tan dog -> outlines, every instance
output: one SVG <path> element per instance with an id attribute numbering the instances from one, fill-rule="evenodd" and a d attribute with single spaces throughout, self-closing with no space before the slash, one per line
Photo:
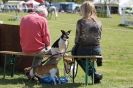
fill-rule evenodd
<path id="1" fill-rule="evenodd" d="M 45 75 L 50 75 L 50 71 L 49 73 L 50 69 L 54 68 L 58 68 L 57 65 L 58 64 L 49 64 L 47 65 L 41 65 L 36 67 L 35 70 L 35 75 L 40 76 L 38 77 L 43 77 Z M 31 67 L 26 68 L 24 69 L 25 73 L 30 73 L 28 74 L 32 77 L 27 77 L 31 79 L 33 77 L 34 77 L 33 71 Z M 57 70 L 58 71 L 56 75 L 59 76 L 59 71 Z"/>
<path id="2" fill-rule="evenodd" d="M 58 54 L 60 55 L 57 55 L 57 56 L 53 58 L 48 58 L 52 60 L 52 59 L 55 60 L 50 62 L 55 62 L 55 64 L 48 64 L 37 66 L 34 71 L 36 72 L 33 72 L 33 69 L 30 67 L 24 69 L 25 72 L 28 77 L 28 78 L 32 79 L 31 78 L 35 77 L 35 75 L 39 77 L 43 77 L 44 75 L 48 75 L 48 74 L 52 76 L 54 76 L 54 75 L 59 77 L 59 71 L 57 66 L 58 62 L 60 59 L 61 55 L 66 52 L 66 47 L 67 49 L 68 43 L 69 35 L 71 31 L 64 32 L 66 31 L 61 30 L 62 34 L 60 38 L 54 42 L 53 46 L 52 44 L 51 53 L 53 55 Z M 57 74 L 52 74 L 55 73 Z M 33 74 L 34 73 L 36 74 Z"/>

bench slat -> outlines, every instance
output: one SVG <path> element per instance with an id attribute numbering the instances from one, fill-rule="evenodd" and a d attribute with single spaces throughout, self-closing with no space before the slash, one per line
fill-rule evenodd
<path id="1" fill-rule="evenodd" d="M 38 54 L 28 54 L 21 52 L 7 51 L 0 51 L 0 54 L 6 54 L 11 55 L 24 56 L 36 56 Z M 87 56 L 76 56 L 70 55 L 66 55 L 63 57 L 70 58 L 79 58 L 77 59 L 82 58 L 90 58 L 94 59 L 98 58 L 102 58 L 102 56 L 95 55 Z M 50 57 L 52 55 L 46 55 L 43 57 Z"/>

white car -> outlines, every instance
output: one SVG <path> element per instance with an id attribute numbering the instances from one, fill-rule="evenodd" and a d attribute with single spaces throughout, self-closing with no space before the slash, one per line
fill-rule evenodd
<path id="1" fill-rule="evenodd" d="M 133 14 L 133 7 L 126 7 L 125 9 L 125 13 L 128 14 Z"/>

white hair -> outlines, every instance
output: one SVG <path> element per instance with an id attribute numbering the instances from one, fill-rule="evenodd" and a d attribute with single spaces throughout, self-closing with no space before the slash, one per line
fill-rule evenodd
<path id="1" fill-rule="evenodd" d="M 46 18 L 48 16 L 48 12 L 46 7 L 42 6 L 38 6 L 40 7 L 35 8 L 35 12 L 39 14 L 43 14 Z"/>

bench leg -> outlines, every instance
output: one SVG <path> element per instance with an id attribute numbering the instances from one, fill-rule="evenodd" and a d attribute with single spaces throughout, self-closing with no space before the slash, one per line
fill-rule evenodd
<path id="1" fill-rule="evenodd" d="M 72 80 L 74 84 L 75 82 L 74 77 L 75 79 L 74 74 L 75 76 L 74 72 L 75 68 L 73 70 L 73 75 Z"/>
<path id="2" fill-rule="evenodd" d="M 88 59 L 86 57 L 86 61 L 85 65 L 86 63 L 85 67 L 86 65 L 85 72 L 85 84 L 87 87 L 88 83 Z"/>
<path id="3" fill-rule="evenodd" d="M 74 81 L 75 77 L 73 76 L 75 76 L 74 72 L 75 70 L 75 66 L 72 71 L 73 71 L 73 75 L 72 79 L 73 83 L 75 83 L 75 79 Z M 74 59 L 73 61 L 75 62 Z"/>
<path id="4" fill-rule="evenodd" d="M 7 57 L 5 53 L 4 60 L 4 70 L 3 79 L 5 79 L 6 73 L 6 59 Z"/>
<path id="5" fill-rule="evenodd" d="M 13 56 L 9 59 L 11 59 L 10 64 L 11 73 L 11 77 L 15 76 L 14 75 L 15 62 L 15 56 Z M 6 71 L 7 59 L 7 55 L 5 53 L 4 60 L 4 69 L 3 78 L 4 80 L 6 75 Z"/>
<path id="6" fill-rule="evenodd" d="M 95 74 L 94 70 L 95 66 L 95 61 L 93 59 L 92 64 L 92 86 L 94 83 L 94 72 Z"/>
<path id="7" fill-rule="evenodd" d="M 88 85 L 88 66 L 89 68 L 88 63 L 88 59 L 86 59 L 86 63 L 85 74 L 85 85 Z M 92 60 L 92 86 L 94 83 L 94 79 L 95 67 L 95 60 Z"/>
<path id="8" fill-rule="evenodd" d="M 10 61 L 11 69 L 11 77 L 15 76 L 14 75 L 15 62 L 15 58 L 14 54 L 11 58 L 11 63 Z"/>

